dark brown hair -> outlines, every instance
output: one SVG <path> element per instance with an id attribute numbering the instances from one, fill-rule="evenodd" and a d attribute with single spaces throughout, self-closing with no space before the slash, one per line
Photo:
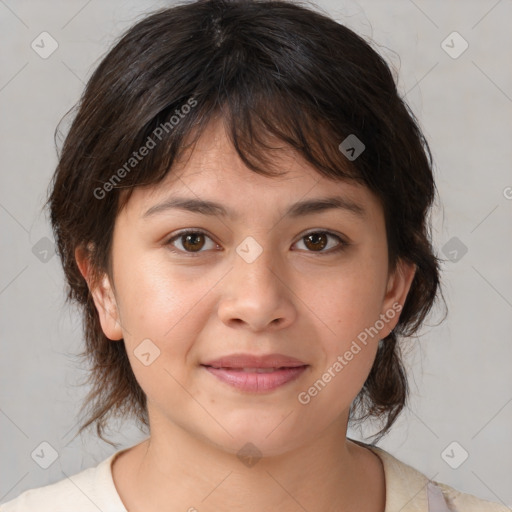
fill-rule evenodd
<path id="1" fill-rule="evenodd" d="M 103 59 L 89 79 L 59 157 L 59 162 L 49 190 L 48 204 L 57 247 L 67 282 L 67 300 L 78 305 L 84 317 L 85 351 L 79 354 L 92 364 L 89 373 L 90 391 L 81 410 L 90 407 L 89 417 L 78 433 L 95 423 L 99 437 L 111 444 L 103 435 L 109 417 L 133 414 L 141 427 L 149 426 L 145 395 L 132 372 L 123 342 L 110 342 L 103 333 L 92 296 L 75 260 L 75 248 L 87 248 L 96 280 L 104 273 L 111 276 L 111 241 L 116 216 L 135 187 L 156 184 L 172 171 L 172 164 L 201 134 L 209 121 L 219 114 L 242 161 L 254 172 L 273 177 L 270 140 L 279 141 L 294 149 L 322 175 L 337 180 L 355 180 L 375 192 L 384 209 L 391 271 L 400 259 L 416 264 L 417 270 L 397 327 L 381 342 L 369 376 L 352 406 L 350 418 L 354 423 L 372 417 L 386 420 L 379 438 L 387 432 L 407 402 L 408 387 L 397 337 L 415 334 L 432 307 L 439 291 L 439 262 L 431 247 L 428 214 L 436 195 L 430 149 L 410 108 L 398 93 L 390 68 L 370 45 L 348 28 L 306 5 L 284 1 L 202 0 L 174 6 L 151 14 L 128 30 Z M 365 150 L 354 160 L 338 147 L 350 134 L 364 143 Z"/>

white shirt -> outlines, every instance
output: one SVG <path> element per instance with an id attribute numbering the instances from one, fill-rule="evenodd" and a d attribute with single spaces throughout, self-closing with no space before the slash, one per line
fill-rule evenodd
<path id="1" fill-rule="evenodd" d="M 95 466 L 84 470 L 70 477 L 49 485 L 24 491 L 15 499 L 0 505 L 0 512 L 127 512 L 113 481 L 111 465 L 116 456 L 128 448 L 116 452 Z M 370 449 L 380 457 L 384 466 L 386 495 L 385 512 L 511 512 L 509 508 L 503 505 L 479 499 L 471 495 L 462 493 L 451 487 L 428 479 L 425 475 L 378 447 L 360 443 Z M 202 509 L 198 503 L 197 510 Z"/>

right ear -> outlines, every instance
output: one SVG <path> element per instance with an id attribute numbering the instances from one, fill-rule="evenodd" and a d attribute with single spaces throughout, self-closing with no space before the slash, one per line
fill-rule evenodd
<path id="1" fill-rule="evenodd" d="M 88 250 L 82 247 L 75 249 L 75 260 L 80 271 L 87 283 L 99 315 L 101 326 L 105 336 L 111 340 L 122 340 L 123 334 L 119 319 L 119 311 L 109 278 L 106 274 L 103 275 L 99 284 L 93 285 L 91 277 L 91 265 Z"/>

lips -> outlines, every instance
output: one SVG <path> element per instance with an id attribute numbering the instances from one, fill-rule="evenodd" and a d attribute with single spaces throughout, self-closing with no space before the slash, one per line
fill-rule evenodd
<path id="1" fill-rule="evenodd" d="M 270 371 L 282 368 L 294 368 L 302 366 L 306 366 L 306 363 L 295 358 L 279 354 L 256 355 L 246 354 L 231 354 L 233 355 L 224 356 L 220 358 L 203 363 L 203 366 L 206 366 L 220 369 L 221 368 L 234 370 L 259 372 Z"/>
<path id="2" fill-rule="evenodd" d="M 270 354 L 262 356 L 255 356 L 247 354 L 234 354 L 209 361 L 201 365 L 212 375 L 224 383 L 241 391 L 252 393 L 267 393 L 275 390 L 299 378 L 309 365 L 297 359 L 279 354 Z"/>

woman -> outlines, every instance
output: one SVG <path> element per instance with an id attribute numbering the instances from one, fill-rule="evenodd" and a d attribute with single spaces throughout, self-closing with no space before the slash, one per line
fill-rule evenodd
<path id="1" fill-rule="evenodd" d="M 405 512 L 410 511 L 506 511 L 505 507 L 482 500 L 433 481 L 380 448 L 346 438 L 348 423 L 373 418 L 384 422 L 378 440 L 389 431 L 407 401 L 407 383 L 397 340 L 417 332 L 439 294 L 439 263 L 432 250 L 427 217 L 435 195 L 430 149 L 407 105 L 400 98 L 387 63 L 350 29 L 308 8 L 287 2 L 209 0 L 179 5 L 151 15 L 130 29 L 105 57 L 89 81 L 60 157 L 49 199 L 52 224 L 68 285 L 68 296 L 83 308 L 87 357 L 91 360 L 90 416 L 80 431 L 95 423 L 102 440 L 107 417 L 132 413 L 149 432 L 149 438 L 64 481 L 26 492 L 0 508 L 1 512 L 59 510 L 87 511 L 240 510 Z"/>

